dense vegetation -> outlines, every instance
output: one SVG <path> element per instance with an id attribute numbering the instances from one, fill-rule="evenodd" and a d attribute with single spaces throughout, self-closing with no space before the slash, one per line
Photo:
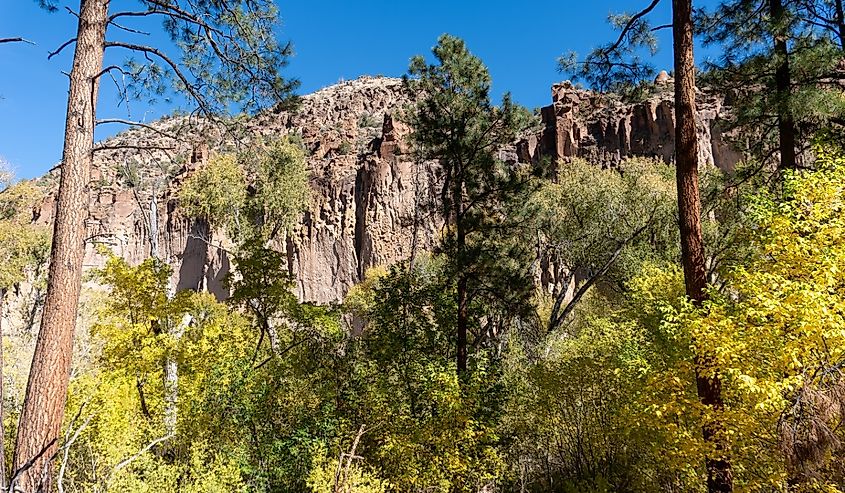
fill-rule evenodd
<path id="1" fill-rule="evenodd" d="M 175 289 L 171 267 L 159 257 L 152 226 L 150 256 L 134 266 L 102 246 L 106 266 L 92 272 L 83 296 L 64 421 L 49 474 L 58 492 L 271 491 L 327 493 L 448 492 L 714 492 L 714 471 L 726 471 L 728 491 L 845 492 L 845 151 L 839 141 L 842 99 L 829 80 L 841 53 L 838 30 L 811 33 L 805 26 L 820 23 L 822 4 L 843 23 L 840 2 L 802 2 L 761 15 L 758 3 L 774 10 L 776 2 L 725 2 L 716 11 L 695 13 L 706 41 L 725 45 L 726 58 L 706 75 L 710 84 L 740 99 L 730 125 L 748 158 L 730 173 L 701 162 L 701 213 L 694 209 L 706 255 L 706 291 L 690 296 L 683 223 L 681 175 L 664 162 L 633 157 L 610 169 L 579 160 L 514 164 L 503 161 L 498 152 L 533 124 L 531 114 L 505 95 L 499 105 L 490 100 L 491 75 L 459 38 L 442 35 L 430 59 L 414 57 L 403 86 L 415 102 L 400 111 L 416 161 L 433 165 L 439 178 L 429 206 L 443 233 L 434 248 L 399 263 L 374 267 L 339 303 L 324 305 L 300 301 L 280 243 L 310 207 L 306 151 L 295 137 L 253 138 L 248 147 L 216 152 L 181 184 L 177 210 L 207 233 L 222 232 L 233 268 L 225 282 L 230 296 L 223 302 L 208 293 Z M 50 236 L 31 219 L 42 193 L 33 183 L 20 182 L 0 192 L 0 308 L 11 290 L 30 302 L 18 317 L 31 329 L 43 297 Z M 623 57 L 653 43 L 651 27 L 635 15 L 614 19 L 623 30 L 620 40 L 589 55 L 585 63 L 571 57 L 561 62 L 599 85 L 625 89 L 630 74 L 643 78 L 648 68 L 621 65 Z M 28 328 L 0 345 L 2 394 L 0 448 L 9 458 L 22 414 L 25 371 L 7 353 L 32 346 Z M 716 404 L 702 398 L 702 382 L 715 386 Z M 784 57 L 791 57 L 791 79 L 783 87 Z M 748 46 L 759 50 L 742 61 L 733 56 Z M 176 31 L 173 37 L 199 43 L 189 32 Z M 289 90 L 282 79 L 272 79 L 281 93 Z"/>

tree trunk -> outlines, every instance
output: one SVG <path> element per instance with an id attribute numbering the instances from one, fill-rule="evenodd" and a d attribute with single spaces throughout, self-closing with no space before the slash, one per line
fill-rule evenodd
<path id="1" fill-rule="evenodd" d="M 468 325 L 467 294 L 467 280 L 465 275 L 461 274 L 457 284 L 458 307 L 457 328 L 457 370 L 459 374 L 465 373 L 467 369 L 468 349 L 467 335 Z"/>
<path id="2" fill-rule="evenodd" d="M 701 212 L 698 177 L 698 146 L 695 117 L 695 71 L 693 53 L 693 32 L 691 0 L 673 0 L 673 37 L 674 45 L 676 136 L 676 171 L 679 211 L 679 223 L 686 294 L 697 305 L 705 299 L 706 269 L 700 216 Z M 710 358 L 699 353 L 696 357 L 696 380 L 699 399 L 704 405 L 718 410 L 722 407 L 721 388 L 718 376 L 710 377 L 702 375 Z M 708 477 L 707 482 L 708 492 L 732 492 L 732 473 L 729 461 L 725 457 L 711 458 L 706 461 Z M 725 451 L 718 423 L 706 423 L 703 432 L 705 440 L 715 443 L 717 452 Z"/>
<path id="3" fill-rule="evenodd" d="M 178 363 L 174 355 L 168 350 L 164 364 L 164 398 L 165 402 L 164 417 L 165 430 L 168 436 L 175 434 L 178 417 L 178 396 L 179 392 L 178 379 Z M 161 262 L 158 239 L 159 227 L 157 201 L 156 193 L 154 191 L 149 202 L 148 227 L 150 250 L 150 257 Z M 192 318 L 189 314 L 185 314 L 178 326 L 173 324 L 171 320 L 158 321 L 160 324 L 166 327 L 169 334 L 176 339 L 180 339 Z M 172 300 L 176 293 L 172 278 L 168 281 L 167 296 L 168 300 Z M 140 201 L 138 207 L 142 207 Z"/>
<path id="4" fill-rule="evenodd" d="M 843 4 L 842 0 L 835 0 L 836 17 L 837 27 L 837 32 L 839 39 L 840 44 L 840 48 L 845 52 L 845 9 L 843 9 Z"/>
<path id="5" fill-rule="evenodd" d="M 467 370 L 468 350 L 468 343 L 467 339 L 468 329 L 468 282 L 464 267 L 466 237 L 463 213 L 463 186 L 461 170 L 456 175 L 457 181 L 453 198 L 455 214 L 455 222 L 457 242 L 457 271 L 458 275 L 457 290 L 457 371 L 459 375 L 465 374 Z"/>
<path id="6" fill-rule="evenodd" d="M 51 477 L 50 465 L 55 454 L 66 402 L 78 301 L 81 287 L 81 273 L 84 250 L 85 221 L 87 216 L 87 190 L 92 159 L 98 79 L 102 67 L 108 8 L 108 0 L 82 0 L 80 5 L 77 40 L 70 80 L 60 184 L 58 194 L 47 291 L 44 304 L 41 324 L 28 381 L 26 396 L 19 426 L 13 464 L 15 472 L 32 460 L 32 466 L 19 475 L 17 487 L 27 493 L 50 491 Z"/>
<path id="7" fill-rule="evenodd" d="M 774 52 L 776 64 L 775 80 L 778 117 L 778 128 L 780 161 L 779 170 L 794 169 L 796 165 L 796 134 L 795 125 L 790 106 L 791 84 L 791 79 L 787 41 L 787 37 L 782 24 L 785 20 L 782 0 L 769 0 L 770 15 L 773 23 L 774 45 Z"/>
<path id="8" fill-rule="evenodd" d="M 4 424 L 5 414 L 5 392 L 4 377 L 5 379 L 4 366 L 5 361 L 4 354 L 4 335 L 2 323 L 6 290 L 0 288 L 0 491 L 5 492 L 7 483 L 6 466 L 5 439 L 5 428 Z"/>

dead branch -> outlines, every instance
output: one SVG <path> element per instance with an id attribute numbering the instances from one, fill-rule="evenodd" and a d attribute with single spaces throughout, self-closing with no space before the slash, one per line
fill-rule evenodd
<path id="1" fill-rule="evenodd" d="M 122 461 L 115 466 L 112 471 L 112 475 L 113 475 L 130 464 L 144 454 L 160 443 L 173 438 L 174 434 L 169 434 L 162 437 L 156 439 L 152 441 L 144 447 L 136 454 Z"/>
<path id="2" fill-rule="evenodd" d="M 104 145 L 95 147 L 92 149 L 92 153 L 108 150 L 130 149 L 141 150 L 176 150 L 176 147 L 156 146 L 131 145 L 127 144 L 121 144 L 119 145 Z"/>
<path id="3" fill-rule="evenodd" d="M 9 38 L 0 38 L 0 44 L 8 43 L 21 42 L 33 45 L 37 44 L 27 39 L 20 37 L 11 37 Z"/>
<path id="4" fill-rule="evenodd" d="M 22 474 L 33 466 L 56 442 L 58 438 L 54 438 L 49 442 L 34 456 L 28 460 L 19 468 L 15 471 L 9 483 L 9 491 L 18 491 L 15 487 L 16 482 L 20 476 Z M 51 461 L 47 461 L 48 464 Z"/>
<path id="5" fill-rule="evenodd" d="M 63 450 L 63 457 L 57 477 L 57 488 L 59 493 L 64 493 L 63 479 L 65 474 L 70 448 L 77 439 L 82 431 L 90 422 L 95 415 L 89 415 L 83 423 L 73 433 L 72 437 L 68 438 L 66 433 L 66 441 L 62 448 Z M 70 427 L 68 430 L 68 435 L 70 432 Z"/>
<path id="6" fill-rule="evenodd" d="M 61 45 L 54 51 L 49 53 L 47 59 L 49 60 L 60 53 L 68 46 L 76 42 L 77 38 L 75 37 L 68 40 Z"/>
<path id="7" fill-rule="evenodd" d="M 109 119 L 103 119 L 95 121 L 95 125 L 108 124 L 124 124 L 124 125 L 140 127 L 150 130 L 168 138 L 175 140 L 181 140 L 176 136 L 174 135 L 154 127 L 154 126 L 140 122 L 123 119 L 113 118 Z"/>

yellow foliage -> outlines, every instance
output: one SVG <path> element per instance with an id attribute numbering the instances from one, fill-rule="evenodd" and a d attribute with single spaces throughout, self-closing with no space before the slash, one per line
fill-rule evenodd
<path id="1" fill-rule="evenodd" d="M 782 197 L 760 194 L 754 197 L 749 215 L 752 223 L 744 233 L 754 253 L 749 263 L 734 265 L 725 276 L 726 289 L 723 293 L 713 291 L 702 309 L 686 304 L 667 306 L 649 324 L 658 336 L 676 348 L 677 356 L 663 361 L 663 368 L 652 364 L 638 402 L 642 405 L 643 421 L 656 430 L 661 442 L 657 444 L 671 466 L 702 464 L 704 457 L 716 454 L 700 437 L 701 425 L 720 422 L 738 486 L 747 491 L 785 491 L 788 482 L 801 484 L 801 491 L 839 491 L 836 485 L 843 481 L 840 422 L 845 416 L 845 383 L 840 375 L 845 359 L 845 159 L 821 151 L 818 171 L 791 174 L 784 178 Z M 699 367 L 701 375 L 720 375 L 725 408 L 719 411 L 698 404 L 694 384 L 693 354 L 708 354 L 707 364 Z M 633 281 L 634 297 L 644 306 L 653 305 L 648 286 L 661 283 L 652 275 Z"/>
<path id="2" fill-rule="evenodd" d="M 316 455 L 307 480 L 307 485 L 313 493 L 384 493 L 388 491 L 389 483 L 379 478 L 356 460 L 350 460 L 345 455 L 341 462 L 336 458 L 327 458 L 324 453 Z"/>

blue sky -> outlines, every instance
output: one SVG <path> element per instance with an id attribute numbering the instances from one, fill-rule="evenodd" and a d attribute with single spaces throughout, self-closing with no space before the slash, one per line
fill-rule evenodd
<path id="1" fill-rule="evenodd" d="M 301 94 L 341 81 L 364 75 L 401 76 L 407 69 L 410 56 L 429 53 L 438 36 L 446 32 L 465 38 L 469 48 L 489 66 L 497 95 L 510 90 L 516 101 L 530 108 L 550 104 L 550 85 L 565 78 L 556 71 L 555 57 L 571 50 L 583 53 L 615 36 L 606 20 L 609 12 L 636 11 L 645 1 L 599 1 L 409 0 L 315 0 L 294 2 L 278 1 L 284 22 L 279 35 L 293 42 L 296 54 L 285 74 L 301 79 Z M 48 61 L 47 54 L 73 35 L 77 22 L 63 7 L 78 8 L 79 1 L 58 2 L 60 12 L 48 13 L 40 9 L 35 0 L 0 0 L 0 37 L 23 36 L 38 44 L 0 45 L 0 156 L 13 164 L 20 177 L 27 178 L 42 174 L 60 160 L 68 83 L 61 71 L 69 71 L 72 49 Z M 102 86 L 98 117 L 127 117 L 126 108 L 118 108 L 116 93 L 109 83 Z M 150 121 L 170 112 L 173 105 L 133 102 L 130 106 L 133 119 Z M 659 69 L 672 67 L 668 31 L 661 35 L 662 49 L 652 62 Z M 670 22 L 669 1 L 664 0 L 653 14 L 655 25 Z M 98 140 L 118 131 L 121 127 L 97 130 Z M 112 0 L 112 10 L 136 3 L 129 0 Z M 116 53 L 110 63 L 119 63 L 122 55 Z"/>

